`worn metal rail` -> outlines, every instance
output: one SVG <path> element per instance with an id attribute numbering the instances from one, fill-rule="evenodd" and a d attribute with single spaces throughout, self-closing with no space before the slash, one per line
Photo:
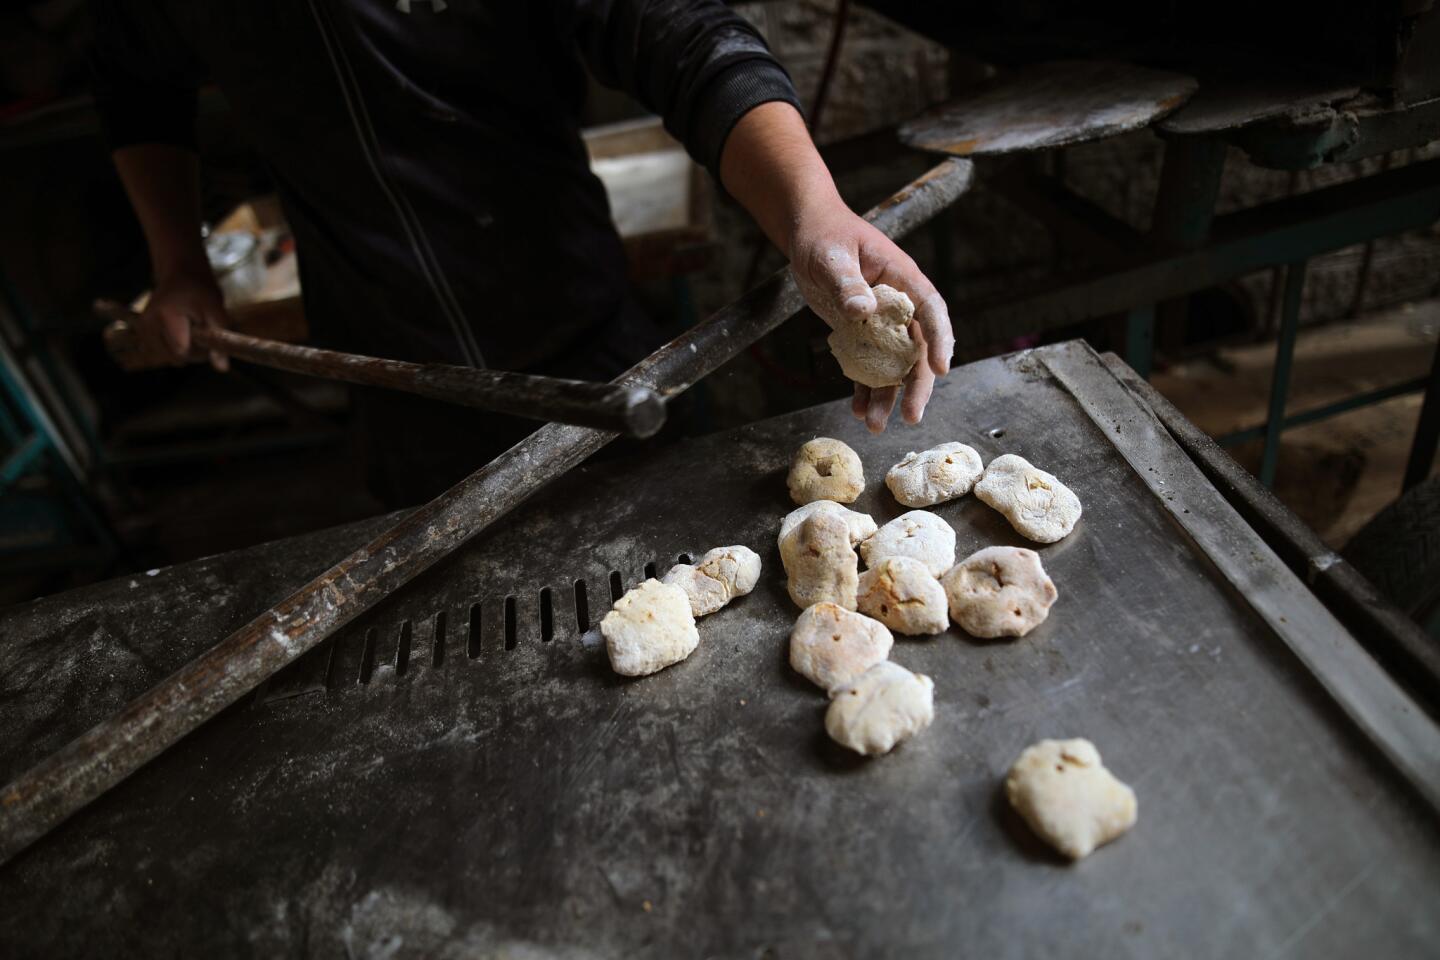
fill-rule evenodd
<path id="1" fill-rule="evenodd" d="M 245 361 L 298 374 L 407 392 L 433 399 L 517 417 L 586 426 L 642 438 L 652 436 L 665 424 L 665 402 L 655 390 L 639 385 L 584 381 L 444 364 L 425 364 L 366 356 L 282 342 L 228 330 L 199 326 L 192 328 L 192 348 L 199 357 L 212 350 Z M 113 320 L 104 333 L 107 350 L 127 370 L 143 366 L 144 345 L 134 325 L 139 316 L 122 305 L 102 300 L 96 304 L 96 312 Z"/>
<path id="2" fill-rule="evenodd" d="M 413 512 L 132 702 L 0 790 L 0 863 L 10 858 L 291 662 L 496 521 L 543 487 L 616 438 L 617 433 L 567 425 L 548 424 L 426 505 Z M 709 317 L 634 366 L 615 383 L 649 387 L 669 397 L 682 392 L 798 311 L 805 301 L 787 270 L 781 270 L 730 306 Z M 865 218 L 893 239 L 904 236 L 948 206 L 969 187 L 973 174 L 969 161 L 946 160 L 867 213 Z"/>

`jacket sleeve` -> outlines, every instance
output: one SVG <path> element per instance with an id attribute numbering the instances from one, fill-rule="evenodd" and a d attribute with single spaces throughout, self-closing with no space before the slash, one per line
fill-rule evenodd
<path id="1" fill-rule="evenodd" d="M 199 78 L 173 29 L 159 18 L 151 6 L 123 0 L 90 0 L 94 37 L 89 54 L 92 88 L 104 138 L 110 150 L 142 143 L 170 144 L 195 149 L 196 142 L 195 126 Z"/>
<path id="2" fill-rule="evenodd" d="M 783 101 L 802 109 L 790 78 L 754 27 L 718 0 L 561 0 L 560 29 L 573 38 L 584 61 L 601 83 L 624 90 L 663 118 L 666 129 L 684 145 L 692 156 L 718 177 L 719 159 L 728 133 L 746 112 L 766 102 Z"/>

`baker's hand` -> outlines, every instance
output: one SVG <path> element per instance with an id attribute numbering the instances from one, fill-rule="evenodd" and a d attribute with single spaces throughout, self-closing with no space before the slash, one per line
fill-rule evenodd
<path id="1" fill-rule="evenodd" d="M 789 253 L 792 273 L 811 308 L 832 328 L 843 318 L 862 319 L 873 313 L 877 305 L 870 286 L 883 283 L 905 292 L 916 307 L 909 333 L 925 350 L 905 380 L 901 412 L 906 423 L 918 424 L 933 389 L 935 378 L 947 374 L 954 347 L 954 336 L 946 304 L 912 259 L 889 238 L 838 202 L 817 210 L 807 210 L 796 222 Z M 852 411 L 874 434 L 884 430 L 899 391 L 899 387 L 870 388 L 856 383 Z"/>
<path id="2" fill-rule="evenodd" d="M 177 271 L 158 281 L 150 299 L 138 321 L 138 333 L 142 340 L 152 345 L 158 344 L 179 365 L 185 362 L 190 352 L 192 324 L 221 328 L 229 326 L 221 292 L 213 276 L 207 268 Z M 228 370 L 228 356 L 211 350 L 208 360 L 217 371 Z"/>

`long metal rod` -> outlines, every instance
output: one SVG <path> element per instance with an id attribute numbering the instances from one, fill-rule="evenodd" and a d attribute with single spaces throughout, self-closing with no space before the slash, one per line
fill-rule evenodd
<path id="1" fill-rule="evenodd" d="M 0 790 L 0 863 L 7 860 L 258 685 L 614 439 L 616 433 L 549 423 L 493 461 L 393 526 L 105 720 Z M 682 392 L 795 313 L 805 303 L 788 270 L 781 270 L 736 302 L 706 319 L 634 366 L 615 382 L 650 387 L 668 396 Z M 889 237 L 903 237 L 950 204 L 968 187 L 973 174 L 968 161 L 946 160 L 866 214 L 866 218 Z"/>
<path id="2" fill-rule="evenodd" d="M 665 404 L 656 392 L 643 386 L 573 380 L 444 364 L 425 364 L 359 355 L 276 341 L 228 330 L 196 326 L 192 331 L 193 348 L 199 353 L 214 350 L 255 364 L 299 374 L 407 392 L 447 402 L 513 416 L 594 427 L 636 437 L 649 437 L 658 431 L 666 419 Z M 119 305 L 104 301 L 95 304 L 97 313 L 113 318 L 105 333 L 107 347 L 122 363 L 143 349 L 135 328 L 136 314 Z"/>
<path id="3" fill-rule="evenodd" d="M 1287 266 L 1280 328 L 1271 379 L 1269 405 L 1259 478 L 1265 487 L 1273 487 L 1277 470 L 1291 374 L 1293 369 L 1294 352 L 1298 331 L 1300 310 L 1307 263 L 1301 260 Z"/>
<path id="4" fill-rule="evenodd" d="M 1281 430 L 1286 430 L 1325 419 L 1411 393 L 1425 391 L 1428 382 L 1426 378 L 1416 378 L 1351 396 L 1335 402 L 1286 416 L 1283 421 Z M 1216 438 L 1216 443 L 1225 448 L 1265 436 L 1269 425 L 1263 423 L 1257 426 L 1229 433 Z"/>

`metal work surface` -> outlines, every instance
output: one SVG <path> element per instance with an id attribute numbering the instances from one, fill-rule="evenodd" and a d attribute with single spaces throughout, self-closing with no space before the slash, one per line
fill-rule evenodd
<path id="1" fill-rule="evenodd" d="M 616 437 L 610 432 L 553 423 L 543 426 L 427 504 L 401 518 L 366 543 L 96 725 L 0 788 L 0 864 L 5 861 L 311 650 L 475 536 Z M 673 395 L 682 392 L 799 310 L 804 302 L 788 269 L 782 269 L 738 300 L 690 328 L 630 368 L 614 382 L 649 387 Z M 972 164 L 949 158 L 906 185 L 864 215 L 881 233 L 899 239 L 949 205 L 972 183 Z"/>
<path id="2" fill-rule="evenodd" d="M 989 156 L 1082 143 L 1142 128 L 1181 106 L 1195 91 L 1198 83 L 1190 76 L 1110 61 L 1059 61 L 1024 67 L 963 93 L 899 127 L 900 140 L 911 147 L 961 157 Z"/>
<path id="3" fill-rule="evenodd" d="M 870 438 L 841 401 L 671 448 L 643 461 L 588 464 L 560 480 L 0 869 L 0 938 L 10 955 L 117 954 L 389 956 L 814 956 L 1425 956 L 1440 942 L 1440 822 L 1220 572 L 1243 557 L 1208 557 L 1050 370 L 1062 361 L 1068 384 L 1116 382 L 1084 348 L 1063 345 L 958 368 L 939 386 L 923 425 Z M 1070 483 L 1086 508 L 1073 535 L 1039 551 L 1061 594 L 1046 624 L 1017 642 L 897 638 L 893 659 L 936 679 L 935 725 L 888 757 L 862 761 L 828 742 L 821 726 L 825 698 L 786 666 L 786 637 L 797 612 L 785 595 L 774 535 L 789 504 L 783 474 L 798 443 L 819 433 L 846 439 L 863 457 L 869 482 L 858 506 L 883 522 L 903 512 L 879 481 L 904 452 L 959 438 L 989 457 L 1016 451 Z M 0 614 L 0 775 L 19 773 L 383 527 L 377 521 L 40 600 Z M 732 542 L 759 550 L 766 566 L 755 592 L 700 623 L 701 647 L 685 662 L 646 679 L 622 680 L 578 633 L 574 583 L 583 579 L 591 619 L 651 564 Z M 1075 867 L 1050 856 L 1008 813 L 999 789 L 1005 769 L 1025 745 L 1045 736 L 1088 736 L 1140 798 L 1140 821 L 1132 832 Z M 969 497 L 934 509 L 957 529 L 960 555 L 991 543 L 1024 543 L 992 509 Z"/>

